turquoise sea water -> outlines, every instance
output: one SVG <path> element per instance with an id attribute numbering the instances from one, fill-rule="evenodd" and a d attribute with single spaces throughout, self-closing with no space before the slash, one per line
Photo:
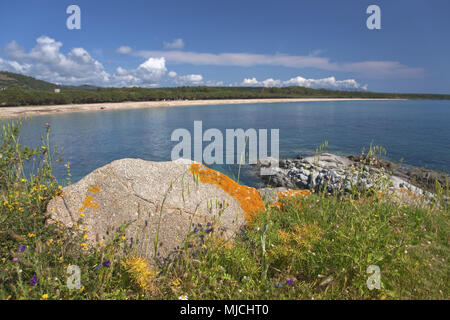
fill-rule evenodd
<path id="1" fill-rule="evenodd" d="M 299 154 L 309 155 L 327 139 L 329 143 L 327 151 L 340 154 L 359 154 L 364 146 L 366 150 L 371 143 L 384 146 L 387 150 L 387 158 L 396 161 L 402 161 L 407 164 L 429 168 L 450 173 L 450 101 L 368 101 L 304 102 L 201 106 L 87 112 L 37 116 L 25 121 L 21 136 L 21 144 L 39 146 L 40 137 L 45 131 L 45 123 L 51 124 L 51 143 L 64 147 L 64 160 L 72 163 L 72 181 L 76 181 L 93 170 L 114 160 L 124 158 L 141 158 L 146 160 L 163 161 L 170 160 L 170 153 L 176 143 L 170 140 L 173 130 L 184 127 L 193 133 L 193 122 L 200 119 L 203 123 L 203 132 L 210 128 L 220 129 L 225 137 L 225 129 L 247 128 L 262 129 L 271 129 L 276 128 L 280 130 L 280 157 L 294 157 Z M 241 174 L 240 181 L 252 185 L 256 184 L 253 170 L 245 168 Z M 64 181 L 66 170 L 61 162 L 55 166 L 55 174 L 60 181 Z M 237 174 L 237 166 L 212 166 L 230 175 Z"/>

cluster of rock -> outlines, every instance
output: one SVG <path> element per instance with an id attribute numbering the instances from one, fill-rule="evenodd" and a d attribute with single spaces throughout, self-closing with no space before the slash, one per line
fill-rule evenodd
<path id="1" fill-rule="evenodd" d="M 239 230 L 256 214 L 265 208 L 264 200 L 276 205 L 281 198 L 300 195 L 305 196 L 309 195 L 308 190 L 326 189 L 330 192 L 349 192 L 355 186 L 364 190 L 384 182 L 388 188 L 397 189 L 403 188 L 413 195 L 422 196 L 427 192 L 409 182 L 403 168 L 395 167 L 393 171 L 400 172 L 399 176 L 386 173 L 385 167 L 378 163 L 362 166 L 361 159 L 346 157 L 325 153 L 316 158 L 312 157 L 282 160 L 277 167 L 272 160 L 262 161 L 259 166 L 271 167 L 274 175 L 261 177 L 270 188 L 256 189 L 238 184 L 222 173 L 210 169 L 198 163 L 185 160 L 169 162 L 154 162 L 137 159 L 124 159 L 115 161 L 90 173 L 78 182 L 63 189 L 62 195 L 51 200 L 47 209 L 51 216 L 50 222 L 58 223 L 83 234 L 83 239 L 92 246 L 101 245 L 114 238 L 122 239 L 127 247 L 156 262 L 164 260 L 181 251 L 189 236 L 198 236 L 198 230 L 206 230 L 226 240 L 232 240 Z"/>
<path id="2" fill-rule="evenodd" d="M 363 165 L 359 158 L 358 160 L 351 157 L 344 157 L 328 153 L 324 153 L 315 157 L 297 157 L 297 159 L 289 159 L 279 160 L 279 167 L 272 167 L 273 175 L 262 175 L 261 177 L 267 186 L 317 190 L 326 190 L 331 193 L 336 192 L 346 194 L 350 193 L 355 188 L 360 191 L 367 190 L 374 188 L 405 189 L 414 194 L 420 196 L 425 194 L 424 190 L 414 185 L 407 179 L 391 174 L 386 168 L 381 166 Z M 259 166 L 270 166 L 274 163 L 271 160 L 259 162 Z"/>

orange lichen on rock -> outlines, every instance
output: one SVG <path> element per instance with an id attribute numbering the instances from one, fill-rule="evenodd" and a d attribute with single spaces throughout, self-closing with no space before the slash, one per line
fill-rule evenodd
<path id="1" fill-rule="evenodd" d="M 284 209 L 283 201 L 280 200 L 285 199 L 289 199 L 293 197 L 307 197 L 310 195 L 310 191 L 306 190 L 288 190 L 283 192 L 279 192 L 278 197 L 278 199 L 272 206 L 277 208 L 281 210 Z"/>
<path id="2" fill-rule="evenodd" d="M 198 176 L 200 182 L 203 183 L 216 185 L 219 187 L 229 195 L 238 201 L 243 211 L 247 222 L 252 220 L 259 210 L 265 210 L 265 206 L 258 191 L 254 188 L 238 184 L 227 176 L 219 172 L 206 167 L 197 163 L 195 163 L 190 166 L 189 170 L 194 176 Z"/>
<path id="3" fill-rule="evenodd" d="M 95 186 L 92 186 L 89 188 L 88 189 L 89 192 L 95 193 L 99 193 L 101 190 L 98 186 L 94 185 Z"/>
<path id="4" fill-rule="evenodd" d="M 78 209 L 78 212 L 82 213 L 85 209 L 90 208 L 94 209 L 92 210 L 97 210 L 99 205 L 97 202 L 95 202 L 93 197 L 88 195 L 82 203 L 82 207 Z"/>

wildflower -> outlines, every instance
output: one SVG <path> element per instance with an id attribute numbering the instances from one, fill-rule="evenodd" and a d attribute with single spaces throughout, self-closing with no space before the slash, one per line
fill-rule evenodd
<path id="1" fill-rule="evenodd" d="M 107 260 L 103 262 L 102 265 L 103 266 L 108 268 L 112 265 L 111 264 L 110 260 Z"/>
<path id="2" fill-rule="evenodd" d="M 42 297 L 42 299 L 46 300 L 47 298 L 48 300 L 48 294 L 43 294 Z"/>
<path id="3" fill-rule="evenodd" d="M 100 242 L 98 243 L 101 247 L 103 245 L 103 241 L 99 241 Z"/>
<path id="4" fill-rule="evenodd" d="M 70 162 L 68 162 L 65 164 L 63 165 L 67 168 L 71 168 L 70 167 L 72 163 Z"/>
<path id="5" fill-rule="evenodd" d="M 28 233 L 27 237 L 28 236 L 30 238 L 32 238 L 36 236 L 34 233 Z"/>
<path id="6" fill-rule="evenodd" d="M 203 243 L 202 248 L 206 248 L 205 249 L 208 247 L 204 244 Z"/>
<path id="7" fill-rule="evenodd" d="M 208 233 L 212 232 L 212 228 L 207 228 L 206 230 L 205 228 L 205 233 L 210 234 Z"/>
<path id="8" fill-rule="evenodd" d="M 24 183 L 28 181 L 25 179 L 21 179 L 21 182 L 25 182 Z"/>
<path id="9" fill-rule="evenodd" d="M 275 288 L 282 288 L 283 287 L 281 283 L 277 283 L 276 285 L 275 283 Z"/>
<path id="10" fill-rule="evenodd" d="M 193 234 L 198 234 L 199 231 L 197 227 L 195 227 L 193 232 L 195 233 Z"/>
<path id="11" fill-rule="evenodd" d="M 182 295 L 177 298 L 180 300 L 188 300 L 188 296 L 184 295 Z"/>
<path id="12" fill-rule="evenodd" d="M 180 285 L 180 283 L 179 279 L 177 279 L 171 283 L 173 284 L 171 285 L 178 286 Z"/>
<path id="13" fill-rule="evenodd" d="M 5 206 L 7 206 L 9 202 L 8 201 L 4 201 L 3 204 Z"/>
<path id="14" fill-rule="evenodd" d="M 126 238 L 125 235 L 122 235 L 121 238 L 123 240 L 127 239 Z"/>
<path id="15" fill-rule="evenodd" d="M 49 123 L 45 123 L 45 125 L 46 129 L 50 129 L 50 124 Z"/>
<path id="16" fill-rule="evenodd" d="M 80 245 L 83 249 L 87 249 L 87 244 L 85 243 L 81 243 Z"/>
<path id="17" fill-rule="evenodd" d="M 212 226 L 212 224 L 213 223 L 209 222 L 207 224 L 208 227 Z"/>
<path id="18" fill-rule="evenodd" d="M 34 274 L 30 280 L 29 282 L 31 286 L 35 286 L 39 283 L 40 279 L 38 278 L 36 274 Z"/>
<path id="19" fill-rule="evenodd" d="M 86 235 L 85 233 L 83 236 L 83 239 L 87 239 L 88 237 L 87 233 Z"/>
<path id="20" fill-rule="evenodd" d="M 15 257 L 13 258 L 12 259 L 13 262 L 17 262 L 20 260 L 16 257 Z"/>
<path id="21" fill-rule="evenodd" d="M 286 281 L 287 286 L 288 285 L 292 285 L 293 283 L 293 279 L 290 279 Z"/>
<path id="22" fill-rule="evenodd" d="M 41 146 L 42 150 L 45 150 L 47 148 L 45 146 Z"/>
<path id="23" fill-rule="evenodd" d="M 25 245 L 23 245 L 18 248 L 18 252 L 24 252 L 27 248 L 27 246 Z"/>
<path id="24" fill-rule="evenodd" d="M 155 291 L 154 279 L 155 281 L 155 272 L 151 269 L 149 264 L 147 260 L 139 256 L 133 256 L 125 259 L 122 263 L 122 265 L 126 270 L 130 277 L 134 283 L 136 285 L 142 290 L 146 290 Z"/>

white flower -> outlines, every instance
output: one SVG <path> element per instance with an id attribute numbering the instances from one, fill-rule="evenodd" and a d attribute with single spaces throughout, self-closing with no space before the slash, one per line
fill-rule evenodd
<path id="1" fill-rule="evenodd" d="M 182 295 L 177 298 L 180 300 L 188 300 L 188 296 L 184 295 Z"/>

